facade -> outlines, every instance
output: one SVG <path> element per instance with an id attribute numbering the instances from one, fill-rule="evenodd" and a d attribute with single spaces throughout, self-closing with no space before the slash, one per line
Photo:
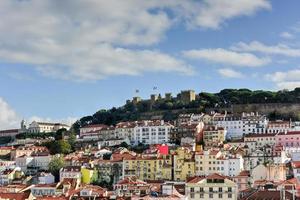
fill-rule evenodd
<path id="1" fill-rule="evenodd" d="M 43 133 L 51 132 L 55 132 L 60 129 L 64 128 L 68 130 L 69 130 L 70 126 L 69 126 L 65 124 L 57 123 L 39 122 L 33 121 L 30 125 L 29 123 L 28 132 L 31 133 L 40 133 L 45 132 Z"/>
<path id="2" fill-rule="evenodd" d="M 34 153 L 28 156 L 25 155 L 20 157 L 16 158 L 16 166 L 21 168 L 21 170 L 25 172 L 27 174 L 36 174 L 38 171 L 43 170 L 48 170 L 49 168 L 49 164 L 51 160 L 51 155 L 47 152 L 43 152 L 45 153 Z"/>
<path id="3" fill-rule="evenodd" d="M 212 126 L 208 126 L 204 128 L 203 133 L 203 141 L 206 147 L 216 147 L 218 146 L 224 142 L 226 138 L 226 135 L 227 131 L 222 127 Z"/>
<path id="4" fill-rule="evenodd" d="M 293 176 L 297 178 L 300 177 L 300 161 L 293 161 L 292 164 Z"/>
<path id="5" fill-rule="evenodd" d="M 81 167 L 79 166 L 66 166 L 68 167 L 61 168 L 60 173 L 60 181 L 63 181 L 65 179 L 75 179 L 81 181 L 81 176 L 82 178 L 81 171 Z"/>
<path id="6" fill-rule="evenodd" d="M 267 119 L 264 115 L 260 115 L 257 113 L 243 113 L 239 115 L 240 114 L 230 114 L 224 113 L 226 114 L 215 114 L 213 118 L 214 124 L 215 124 L 219 127 L 224 127 L 227 131 L 227 138 L 234 139 L 241 138 L 245 135 L 253 133 L 258 134 L 260 134 L 265 133 L 267 125 Z"/>
<path id="7" fill-rule="evenodd" d="M 282 132 L 277 134 L 275 138 L 276 140 L 276 144 L 279 145 L 286 147 L 291 147 L 295 148 L 296 147 L 300 147 L 300 131 L 289 131 L 287 132 Z"/>
<path id="8" fill-rule="evenodd" d="M 245 170 L 243 171 L 242 171 L 236 176 L 232 177 L 232 179 L 237 185 L 238 192 L 239 191 L 243 191 L 249 189 L 251 187 L 250 182 L 250 172 Z"/>
<path id="9" fill-rule="evenodd" d="M 117 124 L 115 128 L 115 137 L 118 138 L 122 139 L 127 138 L 128 138 L 130 141 L 133 136 L 134 128 L 136 126 L 135 122 L 121 122 Z"/>
<path id="10" fill-rule="evenodd" d="M 50 173 L 41 172 L 43 173 L 39 174 L 38 179 L 38 183 L 41 184 L 53 184 L 55 181 L 55 177 Z"/>
<path id="11" fill-rule="evenodd" d="M 185 194 L 186 198 L 191 200 L 194 199 L 205 199 L 203 200 L 210 199 L 237 199 L 237 191 L 238 193 L 237 185 L 236 183 L 222 175 L 214 173 L 206 177 L 197 177 L 193 178 L 189 181 L 186 184 Z"/>
<path id="12" fill-rule="evenodd" d="M 53 183 L 55 184 L 39 184 L 35 185 L 31 188 L 31 192 L 34 197 L 49 196 L 55 196 L 56 194 L 56 186 L 57 184 Z"/>
<path id="13" fill-rule="evenodd" d="M 172 180 L 172 157 L 170 156 L 159 156 L 155 155 L 155 156 L 151 155 L 153 156 L 139 156 L 128 158 L 124 158 L 123 161 L 123 175 L 125 178 L 131 176 L 136 176 L 138 179 L 143 180 Z"/>
<path id="14" fill-rule="evenodd" d="M 173 180 L 176 181 L 185 181 L 188 179 L 187 178 L 195 176 L 195 159 L 194 152 L 193 152 L 186 148 L 182 147 L 176 150 L 173 155 L 173 160 L 174 170 L 173 174 L 174 174 Z"/>
<path id="15" fill-rule="evenodd" d="M 276 133 L 270 133 L 268 134 L 253 134 L 245 135 L 244 140 L 245 143 L 254 142 L 255 142 L 256 147 L 263 147 L 267 145 L 271 146 L 271 147 L 275 145 L 276 143 Z"/>
<path id="16" fill-rule="evenodd" d="M 0 184 L 1 186 L 10 184 L 13 180 L 15 178 L 16 170 L 17 169 L 7 169 L 0 172 Z"/>
<path id="17" fill-rule="evenodd" d="M 119 181 L 115 184 L 114 184 L 113 188 L 117 196 L 128 197 L 145 195 L 150 193 L 150 185 L 147 183 L 141 180 L 139 180 L 135 177 L 134 176 L 132 177 L 127 177 L 122 180 Z"/>
<path id="18" fill-rule="evenodd" d="M 29 156 L 36 153 L 49 153 L 48 149 L 45 147 L 41 146 L 37 146 L 31 145 L 33 146 L 21 146 L 16 149 L 12 150 L 11 153 L 11 160 L 14 160 L 19 157 L 24 156 Z"/>
<path id="19" fill-rule="evenodd" d="M 197 152 L 195 154 L 195 172 L 197 176 L 206 176 L 213 173 L 217 173 L 221 174 L 225 176 L 236 176 L 244 169 L 243 165 L 243 161 L 244 161 L 242 156 L 238 154 L 236 155 L 230 154 L 226 152 L 222 152 L 217 150 L 207 150 L 209 151 Z"/>
<path id="20" fill-rule="evenodd" d="M 163 121 L 140 121 L 136 127 L 134 127 L 133 137 L 131 141 L 131 143 L 136 145 L 140 143 L 145 144 L 161 144 L 169 142 L 169 134 L 173 125 Z"/>
<path id="21" fill-rule="evenodd" d="M 93 136 L 97 138 L 99 137 L 100 133 L 101 130 L 108 127 L 107 125 L 101 124 L 91 124 L 93 125 L 88 125 L 80 128 L 80 137 L 91 137 Z"/>
<path id="22" fill-rule="evenodd" d="M 278 182 L 286 180 L 287 174 L 287 166 L 286 168 L 285 164 L 271 164 L 267 165 L 259 164 L 251 171 L 251 182 L 253 183 L 256 181 L 262 180 L 271 181 L 276 181 Z"/>
<path id="23" fill-rule="evenodd" d="M 195 123 L 191 124 L 191 123 L 186 122 L 184 123 L 180 123 L 179 125 L 172 128 L 169 135 L 170 137 L 170 142 L 179 143 L 182 138 L 198 138 L 202 131 L 204 126 L 203 122 Z M 202 139 L 202 136 L 201 137 Z"/>
<path id="24" fill-rule="evenodd" d="M 275 120 L 277 121 L 269 121 L 268 123 L 266 132 L 269 133 L 277 133 L 289 131 L 291 128 L 291 122 L 289 121 Z"/>

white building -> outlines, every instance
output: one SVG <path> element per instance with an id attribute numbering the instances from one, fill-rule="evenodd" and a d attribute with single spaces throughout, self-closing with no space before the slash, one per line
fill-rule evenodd
<path id="1" fill-rule="evenodd" d="M 257 148 L 262 147 L 263 147 L 267 145 L 271 146 L 271 147 L 275 145 L 276 143 L 276 138 L 275 140 L 276 133 L 272 133 L 268 134 L 249 134 L 244 137 L 244 142 L 246 143 L 251 142 L 255 142 Z"/>
<path id="2" fill-rule="evenodd" d="M 195 172 L 197 176 L 202 176 L 206 175 L 206 176 L 213 173 L 217 173 L 221 174 L 225 176 L 237 176 L 240 172 L 244 170 L 243 163 L 244 162 L 243 158 L 239 154 L 235 155 L 230 154 L 226 152 L 217 151 L 213 150 L 207 150 L 209 151 L 197 152 L 195 155 Z"/>
<path id="3" fill-rule="evenodd" d="M 134 128 L 136 126 L 136 122 L 121 122 L 117 124 L 115 128 L 115 137 L 118 138 L 129 138 L 130 141 L 133 136 Z"/>
<path id="4" fill-rule="evenodd" d="M 81 167 L 79 166 L 66 166 L 68 167 L 61 168 L 60 173 L 60 181 L 62 181 L 67 178 L 81 180 Z"/>
<path id="5" fill-rule="evenodd" d="M 134 127 L 133 137 L 131 139 L 131 143 L 134 144 L 142 143 L 143 144 L 158 144 L 167 143 L 169 140 L 169 134 L 172 127 L 173 129 L 173 125 L 170 124 L 163 121 L 141 121 L 139 122 L 138 122 L 136 127 Z"/>
<path id="6" fill-rule="evenodd" d="M 38 184 L 50 184 L 55 183 L 55 178 L 51 173 L 47 173 L 43 172 L 38 176 Z"/>
<path id="7" fill-rule="evenodd" d="M 51 156 L 49 153 L 45 152 L 40 152 L 36 153 L 31 154 L 33 155 L 27 156 L 23 156 L 16 158 L 16 166 L 21 168 L 22 171 L 27 173 L 29 174 L 33 174 L 40 170 L 48 170 L 49 168 L 49 164 L 51 160 Z"/>
<path id="8" fill-rule="evenodd" d="M 291 130 L 291 122 L 289 121 L 275 120 L 277 121 L 269 121 L 268 123 L 266 132 L 269 133 L 276 133 L 285 132 Z"/>
<path id="9" fill-rule="evenodd" d="M 81 128 L 80 129 L 80 137 L 94 137 L 98 138 L 100 134 L 100 132 L 103 128 L 107 128 L 109 126 L 102 124 L 92 124 L 90 125 L 85 126 Z"/>
<path id="10" fill-rule="evenodd" d="M 237 192 L 238 194 L 237 184 L 231 180 L 226 177 L 216 173 L 213 173 L 206 177 L 195 177 L 187 182 L 186 184 L 185 191 L 185 195 L 187 200 L 200 199 L 221 199 L 226 200 L 233 199 L 237 199 Z"/>
<path id="11" fill-rule="evenodd" d="M 227 138 L 231 138 L 235 139 L 237 138 L 241 138 L 245 135 L 252 133 L 259 134 L 265 133 L 268 121 L 267 120 L 266 116 L 260 115 L 257 113 L 243 113 L 239 115 L 227 114 L 228 113 L 222 114 L 218 114 L 218 113 L 214 115 L 213 119 L 213 123 L 217 125 L 219 127 L 224 127 L 227 131 Z"/>
<path id="12" fill-rule="evenodd" d="M 70 129 L 70 126 L 69 126 L 65 124 L 57 123 L 39 122 L 33 121 L 30 125 L 29 123 L 28 132 L 33 133 L 37 133 L 46 132 L 44 133 L 51 132 L 55 132 L 60 129 L 64 128 L 68 130 Z"/>

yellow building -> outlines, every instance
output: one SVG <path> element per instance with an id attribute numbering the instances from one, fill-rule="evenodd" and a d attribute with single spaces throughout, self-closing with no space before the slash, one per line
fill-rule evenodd
<path id="1" fill-rule="evenodd" d="M 142 155 L 132 158 L 125 158 L 123 161 L 123 172 L 124 178 L 131 176 L 136 176 L 138 179 L 143 180 L 172 180 L 172 157 L 170 156 L 151 156 L 145 155 L 141 156 Z"/>
<path id="2" fill-rule="evenodd" d="M 195 175 L 195 165 L 194 152 L 193 152 L 187 148 L 181 147 L 174 152 L 173 163 L 174 161 L 174 175 L 173 179 L 176 181 L 186 181 L 187 178 Z"/>
<path id="3" fill-rule="evenodd" d="M 215 173 L 205 177 L 196 177 L 187 182 L 186 185 L 185 191 L 186 199 L 193 200 L 200 199 L 202 200 L 215 199 L 232 200 L 237 199 L 237 184 L 224 176 Z"/>
<path id="4" fill-rule="evenodd" d="M 226 131 L 223 127 L 209 126 L 205 128 L 203 132 L 203 141 L 206 147 L 210 147 L 217 146 L 220 144 L 222 144 L 226 137 Z"/>
<path id="5" fill-rule="evenodd" d="M 94 175 L 94 170 L 93 168 L 81 167 L 81 175 L 82 183 L 89 184 L 91 183 L 93 175 Z"/>

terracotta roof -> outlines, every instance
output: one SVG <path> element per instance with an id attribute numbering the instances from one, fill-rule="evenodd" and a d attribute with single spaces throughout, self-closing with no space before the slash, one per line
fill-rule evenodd
<path id="1" fill-rule="evenodd" d="M 238 176 L 250 176 L 250 172 L 248 170 L 244 170 L 240 172 Z"/>
<path id="2" fill-rule="evenodd" d="M 188 183 L 197 183 L 202 180 L 206 178 L 203 176 L 196 176 L 198 177 L 193 177 L 188 179 L 187 182 Z"/>
<path id="3" fill-rule="evenodd" d="M 107 125 L 103 124 L 89 124 L 91 125 L 87 125 L 81 128 L 104 128 L 109 127 Z"/>
<path id="4" fill-rule="evenodd" d="M 292 167 L 295 168 L 300 168 L 300 161 L 293 161 L 292 163 Z"/>
<path id="5" fill-rule="evenodd" d="M 208 179 L 213 179 L 224 180 L 226 177 L 216 173 L 214 173 L 209 175 L 205 178 Z"/>
<path id="6" fill-rule="evenodd" d="M 129 185 L 127 184 L 132 185 L 138 185 L 136 184 L 142 185 L 140 184 L 144 185 L 148 185 L 147 183 L 143 181 L 138 179 L 135 177 L 128 177 L 126 178 L 125 178 L 117 182 L 117 185 Z"/>
<path id="7" fill-rule="evenodd" d="M 4 199 L 15 200 L 25 200 L 29 197 L 30 193 L 0 193 L 0 199 Z"/>
<path id="8" fill-rule="evenodd" d="M 257 191 L 253 193 L 249 196 L 242 199 L 249 200 L 280 200 L 282 199 L 280 193 L 280 191 L 267 191 L 263 190 L 265 191 Z M 293 199 L 292 194 L 286 191 L 285 196 L 285 200 L 291 200 Z"/>

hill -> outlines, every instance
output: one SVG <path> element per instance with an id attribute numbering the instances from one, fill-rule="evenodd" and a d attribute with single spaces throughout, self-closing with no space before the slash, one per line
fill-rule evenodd
<path id="1" fill-rule="evenodd" d="M 165 120 L 175 120 L 180 113 L 184 113 L 195 112 L 193 113 L 208 112 L 213 110 L 222 111 L 231 111 L 235 112 L 250 111 L 260 112 L 268 115 L 272 119 L 290 119 L 299 120 L 300 112 L 300 88 L 297 88 L 292 91 L 285 90 L 275 91 L 276 92 L 270 91 L 257 90 L 253 91 L 248 89 L 224 89 L 217 93 L 202 92 L 198 94 L 195 94 L 195 100 L 187 102 L 182 100 L 182 94 L 177 94 L 177 96 L 172 98 L 170 94 L 164 98 L 158 95 L 146 100 L 141 100 L 136 97 L 133 101 L 129 101 L 123 106 L 117 108 L 115 107 L 107 110 L 101 109 L 92 115 L 83 117 L 74 123 L 72 127 L 77 133 L 80 127 L 90 124 L 99 124 L 114 125 L 121 121 L 129 121 L 145 119 L 161 118 Z"/>

